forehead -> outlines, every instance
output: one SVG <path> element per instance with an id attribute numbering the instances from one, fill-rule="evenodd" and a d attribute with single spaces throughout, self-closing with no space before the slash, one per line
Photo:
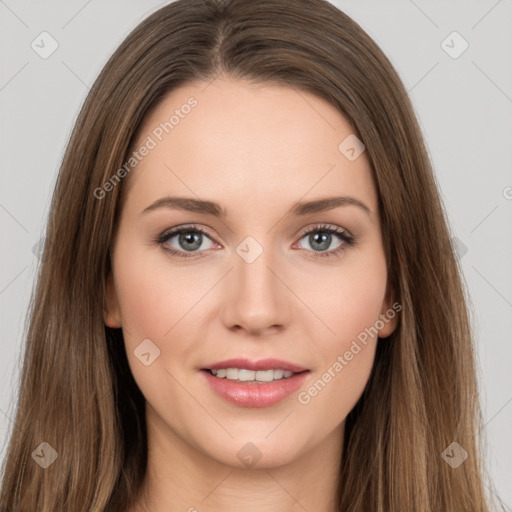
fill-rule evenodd
<path id="1" fill-rule="evenodd" d="M 172 91 L 146 117 L 139 132 L 135 150 L 145 145 L 151 148 L 136 166 L 129 177 L 130 189 L 136 188 L 138 201 L 154 199 L 168 192 L 212 198 L 220 202 L 257 205 L 272 208 L 277 200 L 291 203 L 306 195 L 312 197 L 333 192 L 360 196 L 374 212 L 376 201 L 370 165 L 365 153 L 351 162 L 340 149 L 340 143 L 353 134 L 353 128 L 340 112 L 327 102 L 317 96 L 290 86 L 255 83 L 239 80 L 219 78 L 211 82 L 192 82 Z"/>

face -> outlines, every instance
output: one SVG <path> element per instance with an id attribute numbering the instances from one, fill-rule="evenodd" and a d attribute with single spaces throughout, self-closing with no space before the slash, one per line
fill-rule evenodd
<path id="1" fill-rule="evenodd" d="M 341 438 L 345 419 L 361 395 L 370 375 L 377 342 L 382 343 L 397 325 L 387 284 L 387 275 L 378 214 L 378 199 L 365 151 L 358 157 L 349 148 L 354 129 L 334 107 L 314 95 L 288 87 L 219 78 L 209 85 L 198 81 L 175 90 L 145 119 L 135 148 L 150 148 L 125 180 L 127 187 L 111 255 L 113 272 L 109 279 L 105 322 L 111 326 L 122 325 L 128 361 L 134 378 L 146 400 L 148 432 L 158 432 L 161 442 L 179 441 L 198 457 L 240 467 L 257 458 L 259 468 L 289 463 L 334 436 Z M 332 197 L 341 198 L 328 203 L 317 202 Z"/>

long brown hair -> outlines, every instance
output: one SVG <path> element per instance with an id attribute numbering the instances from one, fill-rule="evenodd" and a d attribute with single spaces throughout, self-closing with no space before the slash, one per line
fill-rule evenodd
<path id="1" fill-rule="evenodd" d="M 144 117 L 170 91 L 193 80 L 211 81 L 220 74 L 260 83 L 274 83 L 313 93 L 329 102 L 349 120 L 357 137 L 365 143 L 379 199 L 379 209 L 390 287 L 402 308 L 398 328 L 384 343 L 379 341 L 373 370 L 362 397 L 347 417 L 338 498 L 340 512 L 400 511 L 489 511 L 490 498 L 486 498 L 479 432 L 481 427 L 473 343 L 461 273 L 451 244 L 448 223 L 418 124 L 405 89 L 388 59 L 358 24 L 325 0 L 179 0 L 160 9 L 137 26 L 109 59 L 85 100 L 65 153 L 52 200 L 42 261 L 27 320 L 26 343 L 16 413 L 3 470 L 0 512 L 126 511 L 139 494 L 147 465 L 144 399 L 129 370 L 121 330 L 105 327 L 103 317 L 106 278 L 110 271 L 109 248 L 116 230 L 121 194 L 129 177 L 117 183 L 99 199 L 97 192 L 127 161 Z M 455 469 L 441 456 L 454 441 L 467 453 L 467 459 Z M 45 469 L 35 462 L 34 450 L 55 449 L 59 458 Z"/>

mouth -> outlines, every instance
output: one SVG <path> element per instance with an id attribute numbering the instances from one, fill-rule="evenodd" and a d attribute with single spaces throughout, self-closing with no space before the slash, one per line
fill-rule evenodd
<path id="1" fill-rule="evenodd" d="M 220 369 L 203 369 L 211 375 L 219 379 L 225 379 L 233 382 L 253 384 L 272 382 L 287 379 L 302 372 L 294 372 L 282 369 L 276 369 L 260 370 L 256 371 L 243 368 L 224 368 Z"/>
<path id="2" fill-rule="evenodd" d="M 236 358 L 214 363 L 202 369 L 220 379 L 225 379 L 236 382 L 251 382 L 255 383 L 262 382 L 271 382 L 279 380 L 291 378 L 293 375 L 307 371 L 309 370 L 303 367 L 285 360 L 275 359 L 265 359 L 256 361 L 245 358 Z"/>
<path id="3" fill-rule="evenodd" d="M 212 390 L 217 394 L 230 402 L 243 407 L 267 407 L 275 404 L 287 397 L 302 386 L 307 375 L 311 373 L 308 369 L 282 360 L 270 359 L 255 361 L 246 359 L 233 359 L 213 364 L 200 370 L 205 377 L 207 382 Z"/>

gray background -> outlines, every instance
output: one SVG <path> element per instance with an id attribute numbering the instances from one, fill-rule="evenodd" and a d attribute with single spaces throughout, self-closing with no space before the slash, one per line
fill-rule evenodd
<path id="1" fill-rule="evenodd" d="M 419 0 L 343 1 L 332 2 L 352 17 L 374 38 L 393 63 L 409 91 L 432 158 L 443 201 L 447 207 L 472 308 L 472 321 L 477 342 L 480 389 L 488 447 L 487 458 L 490 473 L 499 495 L 508 506 L 512 506 L 512 370 L 512 152 L 512 0 L 456 1 L 448 2 Z M 37 259 L 32 249 L 43 234 L 51 194 L 64 149 L 81 103 L 110 53 L 141 20 L 164 4 L 149 0 L 114 1 L 84 0 L 39 2 L 18 0 L 0 0 L 0 133 L 1 169 L 0 207 L 1 238 L 0 293 L 2 340 L 0 347 L 0 373 L 2 385 L 0 396 L 0 457 L 4 456 L 13 413 L 22 347 L 22 329 L 33 282 Z M 45 30 L 59 43 L 56 51 L 44 60 L 30 45 Z M 464 47 L 457 36 L 445 39 L 456 30 L 470 46 L 456 59 L 452 57 Z"/>

